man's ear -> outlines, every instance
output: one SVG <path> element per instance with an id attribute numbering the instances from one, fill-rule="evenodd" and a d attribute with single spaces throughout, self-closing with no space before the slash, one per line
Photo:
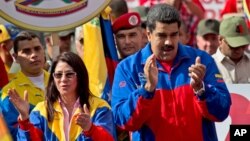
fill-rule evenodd
<path id="1" fill-rule="evenodd" d="M 19 63 L 18 57 L 16 56 L 19 56 L 15 53 L 12 54 L 12 55 L 14 59 L 16 62 L 17 63 Z"/>
<path id="2" fill-rule="evenodd" d="M 149 42 L 151 42 L 151 33 L 149 29 L 147 27 L 146 29 L 147 37 Z"/>
<path id="3" fill-rule="evenodd" d="M 220 44 L 221 44 L 223 39 L 224 39 L 224 37 L 220 35 L 218 35 L 218 39 Z"/>

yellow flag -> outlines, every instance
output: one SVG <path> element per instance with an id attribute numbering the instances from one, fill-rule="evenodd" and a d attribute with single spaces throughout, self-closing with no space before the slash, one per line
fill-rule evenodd
<path id="1" fill-rule="evenodd" d="M 101 97 L 101 95 L 105 86 L 107 79 L 107 70 L 104 53 L 102 37 L 101 32 L 100 21 L 101 20 L 97 17 L 87 23 L 83 25 L 84 39 L 84 47 L 83 60 L 87 68 L 89 75 L 90 87 L 90 91 L 95 95 L 99 97 Z"/>
<path id="2" fill-rule="evenodd" d="M 12 139 L 7 127 L 3 118 L 2 114 L 0 114 L 0 141 L 12 141 Z"/>

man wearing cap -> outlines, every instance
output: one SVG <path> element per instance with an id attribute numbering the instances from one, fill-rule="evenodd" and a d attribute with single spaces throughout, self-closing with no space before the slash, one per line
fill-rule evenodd
<path id="1" fill-rule="evenodd" d="M 133 54 L 139 50 L 144 46 L 143 39 L 142 40 L 143 37 L 141 27 L 141 20 L 139 14 L 136 12 L 130 12 L 132 13 L 127 13 L 121 16 L 114 21 L 112 26 L 114 34 L 115 34 L 115 38 L 117 46 L 121 59 L 123 59 L 132 54 Z"/>
<path id="2" fill-rule="evenodd" d="M 219 45 L 218 35 L 219 33 L 219 27 L 220 25 L 219 21 L 218 21 L 214 19 L 204 19 L 200 21 L 197 28 L 197 33 L 196 37 L 197 47 L 198 49 L 206 51 L 207 53 L 211 55 L 215 53 Z"/>
<path id="3" fill-rule="evenodd" d="M 10 70 L 11 68 L 16 67 L 17 67 L 18 71 L 20 69 L 19 65 L 17 63 L 13 62 L 13 59 L 12 54 L 14 53 L 13 50 L 13 41 L 17 35 L 21 30 L 15 26 L 11 24 L 4 24 L 6 25 L 0 24 L 0 56 L 5 66 L 5 68 L 8 74 L 9 79 L 12 79 L 14 77 L 14 73 L 11 73 Z"/>
<path id="4" fill-rule="evenodd" d="M 51 36 L 47 36 L 46 39 L 46 45 L 49 57 L 50 57 L 50 59 L 56 58 L 57 56 L 63 52 L 72 51 L 73 48 L 71 47 L 74 42 L 72 39 L 72 38 L 74 34 L 74 30 L 65 30 L 67 31 L 62 31 L 57 33 L 57 34 L 59 38 L 58 46 L 53 46 L 52 43 L 53 42 L 50 37 Z"/>
<path id="5" fill-rule="evenodd" d="M 249 56 L 246 55 L 245 50 L 247 48 L 250 43 L 250 35 L 246 24 L 243 18 L 234 16 L 233 16 L 223 20 L 221 23 L 219 33 L 219 47 L 217 51 L 213 56 L 214 59 L 221 73 L 223 78 L 226 83 L 250 83 L 250 60 Z"/>

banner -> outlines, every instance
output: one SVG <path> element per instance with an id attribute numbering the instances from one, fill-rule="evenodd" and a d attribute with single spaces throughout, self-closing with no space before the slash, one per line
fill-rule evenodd
<path id="1" fill-rule="evenodd" d="M 229 141 L 229 133 L 230 125 L 250 125 L 250 84 L 227 84 L 228 89 L 231 95 L 232 104 L 230 110 L 229 116 L 228 117 L 225 121 L 216 123 L 216 128 L 218 139 L 220 141 Z"/>
<path id="2" fill-rule="evenodd" d="M 0 16 L 9 22 L 14 24 L 20 27 L 27 29 L 39 31 L 45 31 L 49 32 L 56 31 L 71 29 L 83 24 L 91 19 L 100 13 L 106 7 L 107 7 L 111 0 L 0 0 Z"/>

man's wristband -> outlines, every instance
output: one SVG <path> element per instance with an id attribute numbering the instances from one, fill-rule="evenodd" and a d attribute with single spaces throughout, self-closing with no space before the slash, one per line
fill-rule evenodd
<path id="1" fill-rule="evenodd" d="M 205 86 L 203 81 L 202 84 L 202 88 L 196 91 L 193 92 L 198 96 L 202 96 L 205 91 Z"/>

